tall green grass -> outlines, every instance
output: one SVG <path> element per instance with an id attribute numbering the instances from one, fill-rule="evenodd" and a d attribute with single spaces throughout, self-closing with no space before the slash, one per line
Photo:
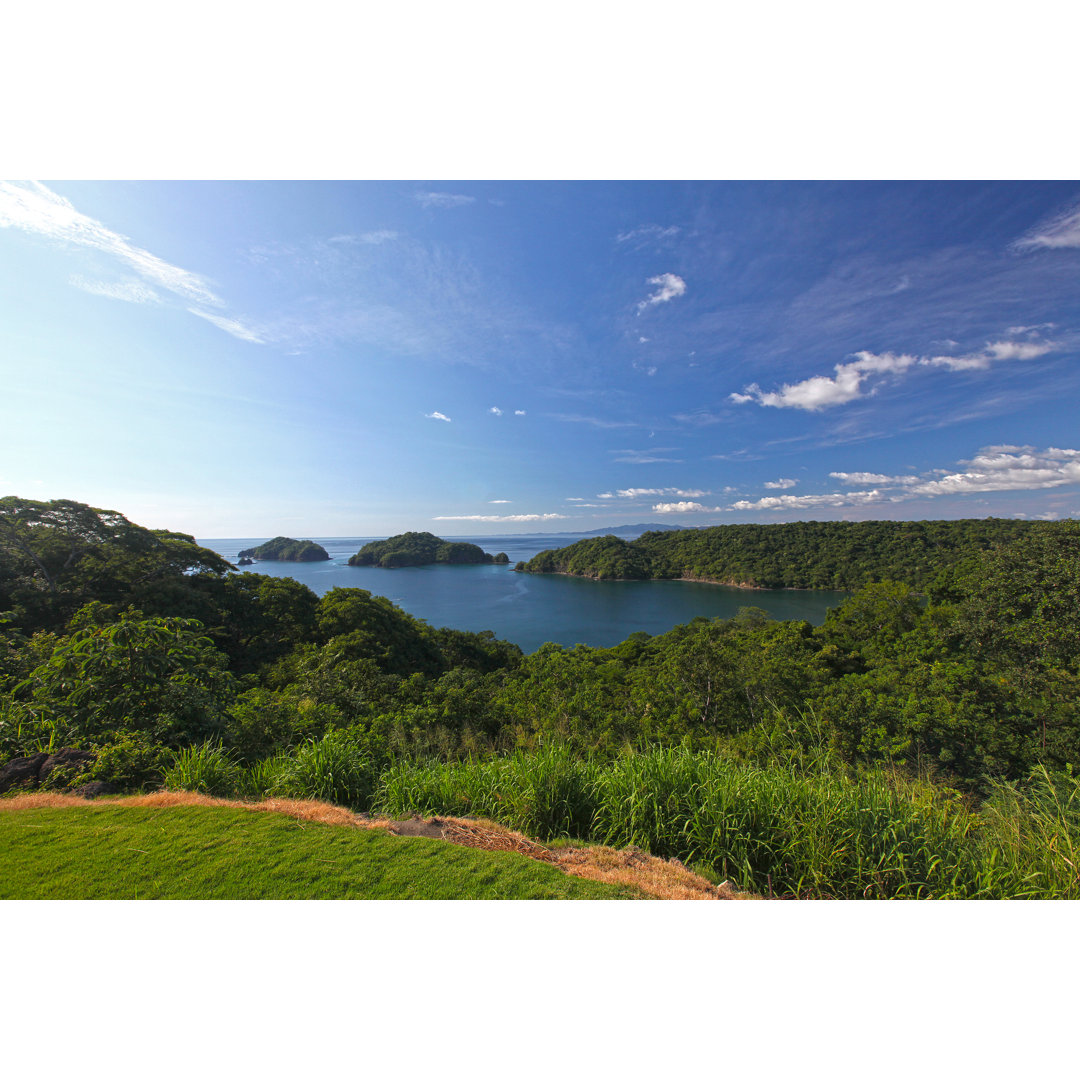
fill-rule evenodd
<path id="1" fill-rule="evenodd" d="M 1080 784 L 1072 778 L 1035 777 L 1029 788 L 1003 787 L 980 812 L 948 789 L 880 770 L 857 776 L 815 768 L 805 772 L 794 766 L 744 764 L 708 752 L 668 749 L 626 755 L 607 762 L 577 758 L 565 748 L 550 747 L 538 752 L 450 764 L 399 762 L 382 775 L 374 802 L 378 809 L 398 816 L 412 813 L 486 816 L 542 839 L 567 836 L 619 846 L 633 845 L 710 870 L 746 889 L 767 895 L 851 898 L 943 898 L 1080 897 Z"/>

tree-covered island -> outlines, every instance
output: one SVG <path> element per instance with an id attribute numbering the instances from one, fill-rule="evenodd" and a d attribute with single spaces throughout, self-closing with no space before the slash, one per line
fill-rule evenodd
<path id="1" fill-rule="evenodd" d="M 406 532 L 381 541 L 374 541 L 366 545 L 347 561 L 352 566 L 376 566 L 386 568 L 427 565 L 435 563 L 456 564 L 509 564 L 509 557 L 504 553 L 493 555 L 485 552 L 477 545 L 465 542 L 447 541 L 428 532 Z"/>
<path id="2" fill-rule="evenodd" d="M 897 580 L 918 586 L 926 584 L 945 567 L 1019 538 L 1032 526 L 1026 521 L 988 518 L 939 521 L 794 522 L 771 524 L 734 524 L 696 530 L 647 532 L 632 542 L 613 536 L 586 539 L 562 548 L 542 551 L 527 562 L 519 562 L 514 569 L 530 573 L 556 573 L 602 580 L 684 579 L 751 588 L 855 590 L 874 581 Z"/>
<path id="3" fill-rule="evenodd" d="M 309 540 L 297 540 L 283 536 L 279 536 L 256 547 L 243 550 L 238 555 L 240 560 L 251 559 L 263 561 L 281 561 L 304 562 L 329 560 L 330 556 L 322 546 Z M 249 565 L 242 561 L 240 565 Z"/>

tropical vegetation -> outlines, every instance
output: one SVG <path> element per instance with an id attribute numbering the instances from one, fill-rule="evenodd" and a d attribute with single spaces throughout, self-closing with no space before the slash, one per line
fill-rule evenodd
<path id="1" fill-rule="evenodd" d="M 304 562 L 329 560 L 330 556 L 322 546 L 310 540 L 298 540 L 281 535 L 260 545 L 239 552 L 238 558 L 265 561 L 283 561 Z"/>
<path id="2" fill-rule="evenodd" d="M 98 780 L 119 792 L 171 788 L 240 798 L 317 797 L 362 811 L 485 816 L 543 839 L 562 837 L 645 848 L 764 895 L 871 897 L 1077 897 L 1080 889 L 1080 522 L 1039 522 L 1001 531 L 994 522 L 963 529 L 909 580 L 869 580 L 815 627 L 800 621 L 775 621 L 751 606 L 731 620 L 697 619 L 661 635 L 636 633 L 614 648 L 544 646 L 529 655 L 492 635 L 432 627 L 365 590 L 338 588 L 320 597 L 293 579 L 238 572 L 182 534 L 153 532 L 82 504 L 4 499 L 0 512 L 0 762 L 72 746 L 93 756 L 76 774 L 55 769 L 44 784 L 65 789 Z M 947 536 L 951 523 L 917 523 L 923 536 Z M 838 561 L 823 538 L 819 566 Z"/>
<path id="3" fill-rule="evenodd" d="M 377 566 L 385 568 L 426 565 L 435 563 L 456 564 L 508 564 L 509 560 L 505 553 L 490 555 L 477 545 L 466 542 L 444 540 L 429 532 L 406 532 L 381 541 L 374 541 L 367 544 L 347 561 L 353 566 Z"/>

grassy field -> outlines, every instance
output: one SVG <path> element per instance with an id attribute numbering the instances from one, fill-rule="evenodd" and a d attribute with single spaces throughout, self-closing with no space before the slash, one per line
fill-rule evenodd
<path id="1" fill-rule="evenodd" d="M 397 837 L 381 831 L 301 820 L 283 813 L 259 812 L 232 807 L 189 805 L 153 807 L 127 802 L 29 807 L 0 800 L 0 899 L 640 899 L 636 890 L 571 877 L 551 865 L 508 852 L 482 851 L 419 837 Z"/>

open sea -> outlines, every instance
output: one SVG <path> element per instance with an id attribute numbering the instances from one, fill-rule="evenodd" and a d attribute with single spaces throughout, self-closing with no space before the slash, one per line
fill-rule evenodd
<path id="1" fill-rule="evenodd" d="M 336 587 L 359 587 L 389 599 L 405 611 L 434 625 L 473 631 L 489 630 L 529 652 L 550 641 L 569 647 L 581 643 L 596 647 L 614 647 L 636 631 L 659 634 L 699 616 L 730 618 L 746 605 L 761 608 L 777 619 L 804 619 L 816 625 L 849 594 L 835 591 L 751 590 L 679 581 L 598 582 L 554 575 L 529 575 L 513 572 L 512 566 L 546 549 L 566 546 L 582 537 L 577 534 L 445 537 L 475 543 L 491 554 L 506 552 L 511 565 L 435 565 L 389 569 L 347 566 L 347 560 L 366 543 L 387 537 L 301 537 L 321 544 L 332 557 L 327 563 L 256 562 L 243 570 L 294 578 L 321 595 Z M 264 543 L 269 537 L 198 539 L 198 543 L 236 563 L 239 551 Z"/>

